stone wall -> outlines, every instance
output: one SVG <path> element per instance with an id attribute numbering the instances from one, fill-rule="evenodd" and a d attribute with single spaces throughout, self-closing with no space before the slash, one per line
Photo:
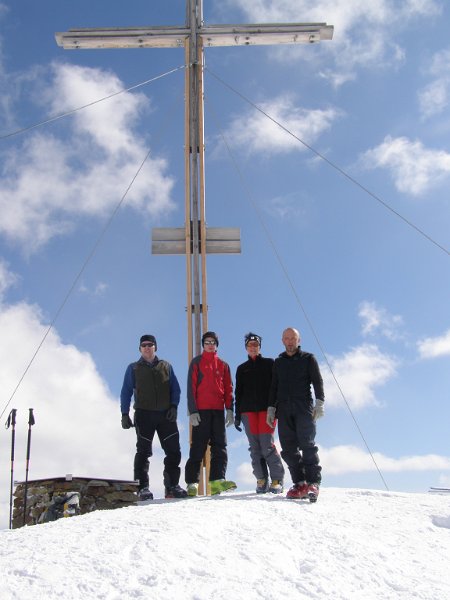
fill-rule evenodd
<path id="1" fill-rule="evenodd" d="M 76 514 L 84 514 L 98 510 L 116 509 L 135 504 L 138 499 L 137 493 L 138 489 L 138 482 L 106 479 L 95 479 L 67 476 L 65 477 L 28 481 L 25 524 L 32 525 L 42 522 L 46 512 L 56 501 L 72 492 L 77 492 L 79 496 L 79 509 Z M 23 514 L 24 502 L 25 482 L 19 482 L 16 486 L 14 495 L 13 528 L 21 527 L 25 523 Z"/>

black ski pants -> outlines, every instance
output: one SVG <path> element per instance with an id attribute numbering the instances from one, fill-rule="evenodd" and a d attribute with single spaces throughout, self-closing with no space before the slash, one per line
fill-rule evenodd
<path id="1" fill-rule="evenodd" d="M 177 423 L 168 421 L 166 417 L 167 411 L 150 411 L 136 408 L 134 418 L 137 438 L 136 451 L 134 462 L 134 479 L 139 481 L 139 488 L 141 489 L 149 486 L 149 459 L 152 455 L 152 445 L 155 432 L 157 433 L 162 448 L 165 454 L 163 475 L 164 485 L 167 488 L 178 484 L 180 477 L 180 470 L 181 454 L 179 438 L 179 433 Z"/>
<path id="2" fill-rule="evenodd" d="M 211 459 L 209 480 L 212 481 L 225 478 L 228 459 L 226 445 L 225 418 L 223 410 L 199 410 L 201 420 L 198 426 L 192 428 L 192 437 L 189 458 L 186 463 L 185 470 L 185 479 L 186 483 L 199 483 L 201 463 L 207 448 L 208 441 L 211 447 Z"/>
<path id="3" fill-rule="evenodd" d="M 285 401 L 278 404 L 277 411 L 279 440 L 282 448 L 281 455 L 288 466 L 293 484 L 303 481 L 320 484 L 321 480 L 321 468 L 319 461 L 318 449 L 315 444 L 316 426 L 312 416 L 307 412 L 297 402 Z"/>

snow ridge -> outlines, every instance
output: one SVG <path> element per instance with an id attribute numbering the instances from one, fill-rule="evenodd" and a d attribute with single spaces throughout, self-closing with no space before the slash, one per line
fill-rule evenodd
<path id="1" fill-rule="evenodd" d="M 287 500 L 284 496 L 260 495 L 250 492 L 234 492 L 216 497 L 181 500 L 156 500 L 114 511 L 104 511 L 13 531 L 3 530 L 0 536 L 0 556 L 3 576 L 0 582 L 0 598 L 28 600 L 77 599 L 179 598 L 196 600 L 267 599 L 286 595 L 298 599 L 425 599 L 430 600 L 450 598 L 448 559 L 450 555 L 450 511 L 447 496 L 434 494 L 413 494 L 323 487 L 317 504 Z"/>

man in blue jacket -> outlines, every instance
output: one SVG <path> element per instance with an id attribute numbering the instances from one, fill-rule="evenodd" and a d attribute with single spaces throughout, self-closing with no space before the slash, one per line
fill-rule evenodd
<path id="1" fill-rule="evenodd" d="M 181 454 L 177 421 L 177 409 L 180 398 L 180 386 L 170 363 L 156 356 L 157 344 L 155 336 L 146 334 L 141 337 L 139 348 L 142 357 L 136 362 L 129 364 L 125 373 L 120 399 L 122 418 L 122 428 L 127 429 L 135 427 L 137 437 L 136 452 L 134 463 L 134 479 L 139 481 L 139 496 L 141 500 L 153 499 L 153 495 L 149 488 L 149 459 L 152 455 L 152 443 L 156 431 L 158 435 L 161 446 L 165 454 L 163 474 L 166 498 L 182 498 L 188 495 L 179 485 Z M 134 424 L 129 415 L 132 395 L 134 398 Z"/>
<path id="2" fill-rule="evenodd" d="M 321 478 L 321 467 L 319 461 L 318 449 L 315 443 L 316 427 L 316 420 L 324 415 L 324 396 L 323 381 L 317 361 L 313 354 L 302 351 L 300 347 L 300 334 L 295 328 L 288 328 L 283 331 L 282 340 L 286 350 L 275 359 L 267 415 L 267 424 L 274 428 L 275 416 L 278 416 L 278 432 L 282 449 L 281 456 L 287 464 L 294 484 L 287 493 L 287 498 L 294 499 L 308 498 L 312 503 L 317 500 Z M 314 405 L 311 391 L 311 384 L 314 389 L 316 401 Z"/>

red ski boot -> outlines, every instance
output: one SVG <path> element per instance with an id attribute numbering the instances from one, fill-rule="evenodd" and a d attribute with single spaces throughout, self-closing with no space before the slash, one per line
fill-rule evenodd
<path id="1" fill-rule="evenodd" d="M 312 503 L 316 502 L 319 494 L 319 485 L 315 483 L 311 483 L 307 485 L 307 495 L 311 503 Z"/>
<path id="2" fill-rule="evenodd" d="M 292 499 L 303 499 L 308 497 L 308 486 L 306 482 L 302 481 L 294 484 L 288 491 L 285 498 Z"/>

